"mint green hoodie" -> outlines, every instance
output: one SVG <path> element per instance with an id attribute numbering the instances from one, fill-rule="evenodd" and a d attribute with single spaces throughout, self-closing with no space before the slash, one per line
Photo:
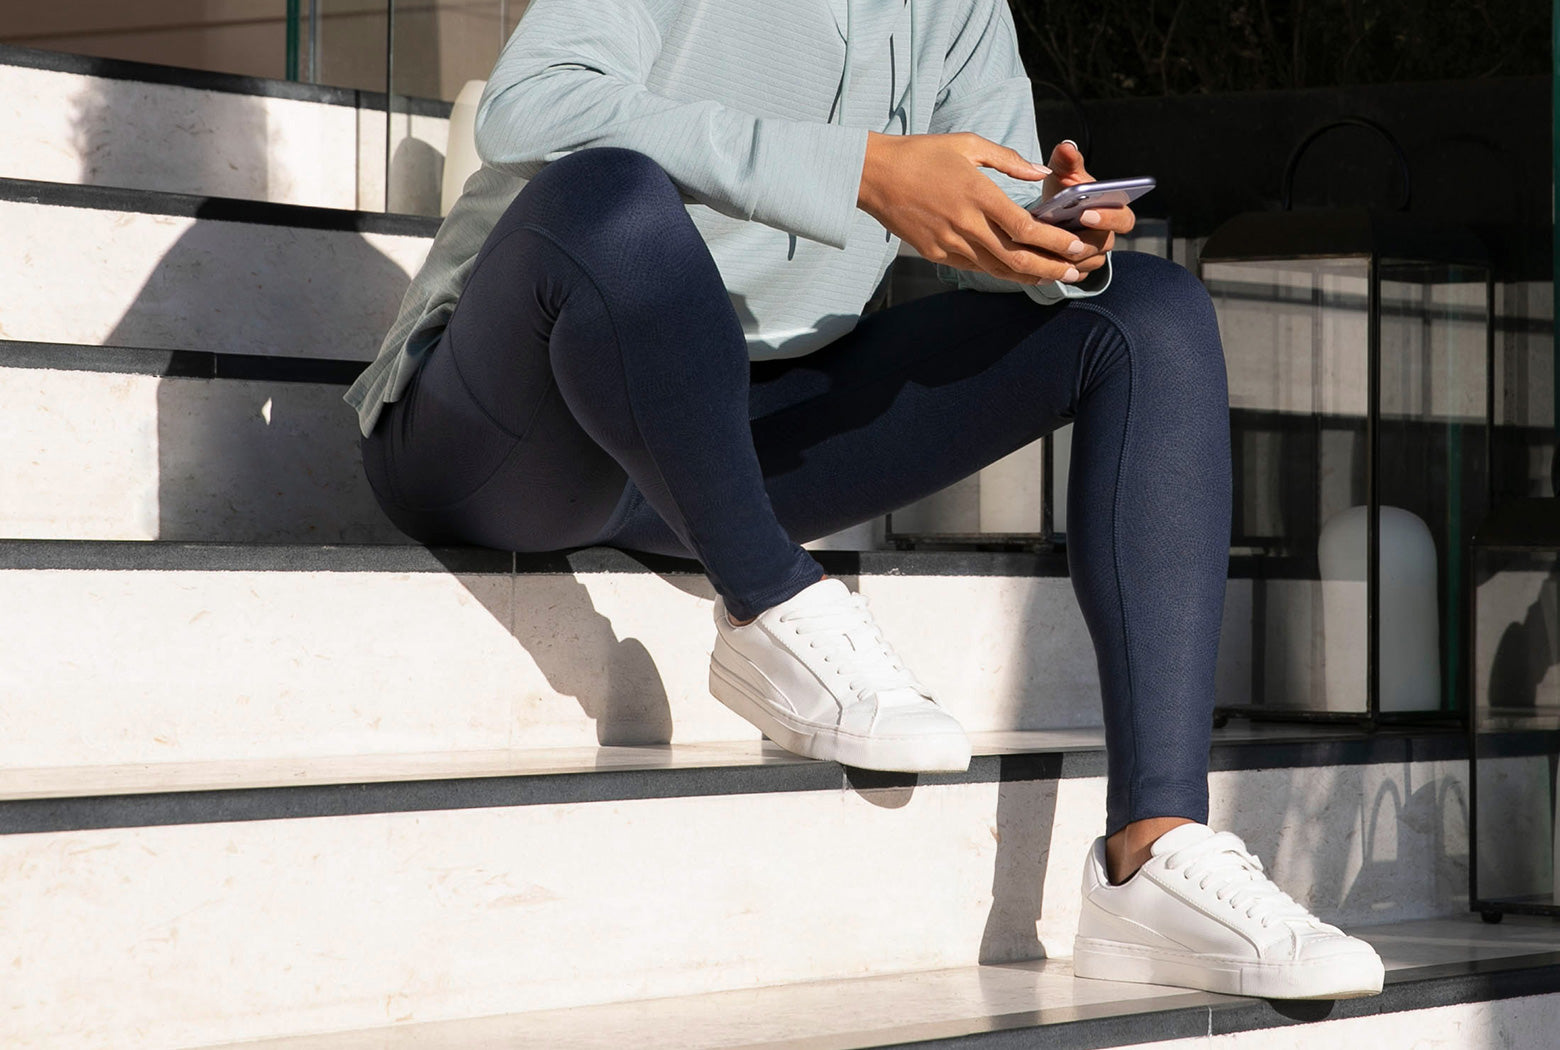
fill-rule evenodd
<path id="1" fill-rule="evenodd" d="M 447 323 L 484 239 L 524 184 L 550 161 L 584 147 L 613 146 L 638 150 L 658 162 L 682 191 L 691 217 L 712 252 L 743 328 L 752 359 L 801 356 L 850 332 L 897 252 L 899 241 L 856 205 L 868 130 L 897 134 L 973 131 L 1041 162 L 1030 85 L 1020 61 L 1007 0 L 532 0 L 491 75 L 476 120 L 476 146 L 483 163 L 444 222 L 377 357 L 346 395 L 367 435 L 385 402 L 399 399 Z M 979 273 L 940 267 L 939 274 L 957 287 L 1027 294 L 1043 304 L 1098 293 L 1110 279 L 1108 266 L 1080 285 L 1019 285 Z M 1039 196 L 1039 186 L 984 169 L 1012 199 L 1027 206 Z"/>

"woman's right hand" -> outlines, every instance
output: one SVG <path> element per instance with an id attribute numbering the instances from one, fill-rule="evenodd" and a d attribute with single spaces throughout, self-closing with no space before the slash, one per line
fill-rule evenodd
<path id="1" fill-rule="evenodd" d="M 972 133 L 895 136 L 870 131 L 857 204 L 928 260 L 962 269 L 983 271 L 999 278 L 1031 285 L 1051 281 L 1075 282 L 1104 261 L 1073 232 L 1041 222 L 1012 200 L 979 168 L 989 167 L 1021 180 L 1039 182 L 1052 172 L 1025 159 L 1015 151 Z"/>

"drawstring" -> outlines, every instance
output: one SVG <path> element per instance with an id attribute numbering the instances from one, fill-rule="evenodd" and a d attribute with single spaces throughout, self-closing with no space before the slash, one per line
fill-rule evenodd
<path id="1" fill-rule="evenodd" d="M 852 24 L 853 0 L 846 0 L 845 52 L 839 92 L 839 98 L 833 117 L 840 124 L 844 125 L 843 112 L 848 94 L 852 60 Z"/>
<path id="2" fill-rule="evenodd" d="M 908 134 L 914 133 L 913 121 L 916 111 L 916 31 L 915 0 L 905 0 L 909 14 L 908 49 L 907 57 L 905 102 L 900 111 L 903 115 L 903 133 Z M 856 0 L 846 0 L 845 50 L 844 59 L 836 103 L 828 121 L 844 125 L 844 110 L 849 93 L 853 59 L 853 13 Z M 892 127 L 893 113 L 884 129 L 885 133 Z"/>
<path id="3" fill-rule="evenodd" d="M 906 93 L 904 134 L 914 134 L 913 122 L 916 111 L 916 67 L 917 66 L 915 0 L 907 0 L 909 13 L 908 51 L 906 79 Z"/>

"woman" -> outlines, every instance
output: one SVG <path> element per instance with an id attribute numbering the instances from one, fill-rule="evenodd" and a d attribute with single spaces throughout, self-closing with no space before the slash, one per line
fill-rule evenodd
<path id="1" fill-rule="evenodd" d="M 1224 363 L 1208 298 L 1189 273 L 1159 258 L 1110 251 L 1134 220 L 1129 208 L 1091 210 L 1078 233 L 1035 221 L 1023 205 L 1090 178 L 1076 144 L 1062 143 L 1040 167 L 1032 101 L 1005 0 L 534 0 L 496 66 L 476 119 L 482 165 L 444 224 L 379 356 L 347 395 L 360 414 L 366 470 L 388 515 L 414 538 L 536 552 L 599 544 L 699 558 L 718 594 L 711 692 L 786 748 L 870 768 L 943 771 L 968 765 L 968 738 L 885 642 L 862 603 L 797 545 L 924 497 L 1073 419 L 1075 428 L 1069 512 L 1071 576 L 1098 652 L 1110 766 L 1107 830 L 1087 860 L 1077 973 L 1279 997 L 1365 994 L 1380 989 L 1381 963 L 1367 945 L 1317 921 L 1270 883 L 1236 837 L 1207 829 L 1207 764 L 1214 670 L 1226 568 L 1230 480 Z M 937 264 L 959 290 L 860 316 L 902 239 Z"/>

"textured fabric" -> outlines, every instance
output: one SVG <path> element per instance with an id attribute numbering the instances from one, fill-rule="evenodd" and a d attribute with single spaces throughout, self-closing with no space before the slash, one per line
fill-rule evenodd
<path id="1" fill-rule="evenodd" d="M 533 551 L 596 544 L 699 557 L 733 614 L 744 617 L 794 595 L 822 574 L 798 544 L 912 503 L 1071 420 L 1075 422 L 1069 495 L 1071 577 L 1098 653 L 1107 728 L 1110 830 L 1151 815 L 1206 820 L 1208 747 L 1229 535 L 1230 465 L 1224 362 L 1210 301 L 1196 278 L 1164 259 L 1119 252 L 1114 282 L 1097 297 L 1048 307 L 1021 296 L 953 290 L 867 315 L 853 331 L 806 358 L 752 362 L 709 254 L 665 173 L 641 154 L 591 149 L 556 163 L 530 183 L 493 231 L 444 336 L 405 398 L 390 407 L 363 447 L 370 478 L 392 520 L 415 537 Z"/>
<path id="2" fill-rule="evenodd" d="M 895 255 L 899 241 L 856 205 L 868 130 L 896 134 L 972 130 L 1040 161 L 1030 85 L 1021 66 L 1007 0 L 671 0 L 532 0 L 494 69 L 477 114 L 476 146 L 483 163 L 444 222 L 376 359 L 347 393 L 366 435 L 384 403 L 400 398 L 447 324 L 480 247 L 525 182 L 557 158 L 587 147 L 624 147 L 653 158 L 670 176 L 715 259 L 753 359 L 811 353 L 849 331 Z M 1109 284 L 1109 266 L 1079 284 L 1021 285 L 948 268 L 942 274 L 960 287 L 1023 292 L 1041 302 L 1086 296 Z M 1027 204 L 1038 198 L 1040 186 L 987 171 L 1012 199 Z"/>

